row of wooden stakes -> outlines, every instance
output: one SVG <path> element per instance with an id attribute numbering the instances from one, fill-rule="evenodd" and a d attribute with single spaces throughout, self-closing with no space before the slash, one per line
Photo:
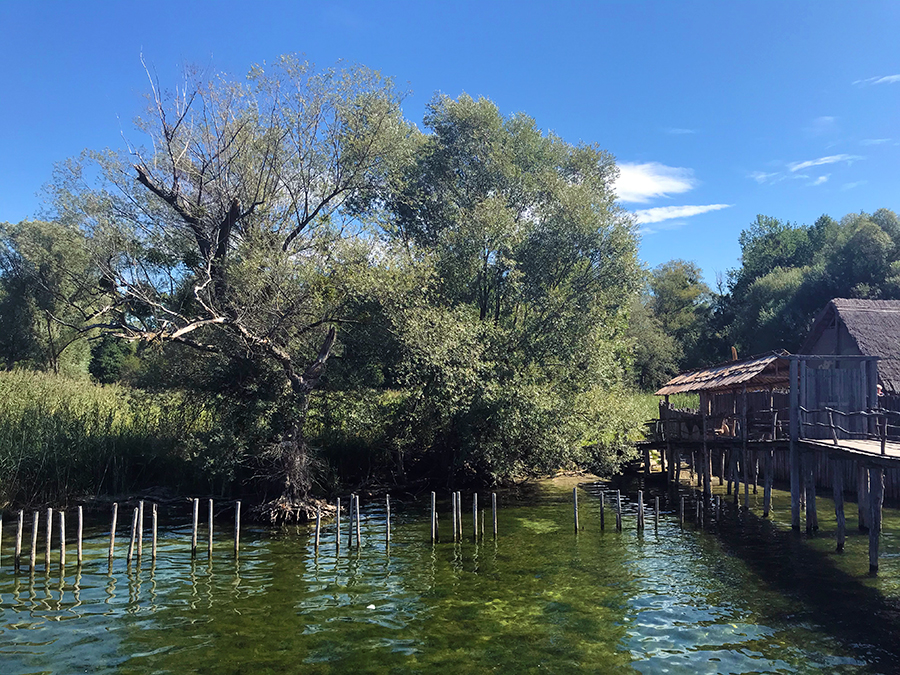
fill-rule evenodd
<path id="1" fill-rule="evenodd" d="M 135 556 L 140 560 L 143 555 L 145 502 L 141 500 L 133 510 L 129 545 L 126 559 L 129 565 Z M 57 512 L 58 519 L 59 555 L 59 564 L 61 568 L 66 566 L 67 546 L 66 513 L 63 509 Z M 19 570 L 22 564 L 23 536 L 24 532 L 24 510 L 19 509 L 18 515 L 15 544 L 14 569 Z M 45 570 L 50 567 L 54 509 L 48 507 L 46 511 L 45 526 L 45 554 L 44 558 Z M 35 570 L 37 558 L 40 512 L 34 510 L 32 518 L 31 544 L 29 562 L 30 569 Z M 83 563 L 83 507 L 77 506 L 76 541 L 76 561 L 79 566 Z M 110 564 L 114 558 L 119 505 L 113 502 L 108 554 Z M 151 506 L 151 558 L 155 561 L 157 554 L 158 529 L 157 506 L 154 502 Z M 195 557 L 197 549 L 199 510 L 199 499 L 193 499 L 193 508 L 191 554 Z M 234 552 L 238 555 L 240 536 L 241 501 L 235 501 Z M 213 500 L 210 498 L 208 512 L 208 555 L 212 556 L 213 538 Z M 2 553 L 3 518 L 0 513 L 0 553 Z"/>
<path id="2" fill-rule="evenodd" d="M 126 560 L 129 565 L 135 557 L 140 560 L 143 555 L 145 514 L 145 502 L 141 500 L 133 510 L 129 544 Z M 353 546 L 354 533 L 357 547 L 361 546 L 361 525 L 359 496 L 354 494 L 350 497 L 348 546 Z M 462 540 L 462 492 L 452 492 L 451 497 L 453 542 Z M 60 510 L 56 512 L 58 518 L 59 566 L 65 568 L 67 548 L 66 511 Z M 21 569 L 25 513 L 19 509 L 16 534 L 14 564 L 16 570 Z M 48 507 L 46 512 L 44 569 L 50 567 L 54 509 Z M 32 517 L 32 529 L 29 568 L 35 570 L 37 559 L 40 512 L 34 511 Z M 191 556 L 197 556 L 200 500 L 195 498 L 192 502 Z M 108 551 L 109 563 L 114 560 L 119 508 L 119 503 L 113 503 Z M 76 558 L 78 566 L 83 563 L 83 508 L 77 506 Z M 157 554 L 157 505 L 151 502 L 151 559 L 155 561 Z M 234 519 L 234 556 L 239 555 L 241 526 L 241 501 L 236 501 Z M 207 516 L 207 556 L 212 557 L 214 501 L 209 498 Z M 431 542 L 438 542 L 438 512 L 436 506 L 436 493 L 431 492 Z M 390 495 L 386 495 L 385 541 L 389 544 L 391 539 L 391 510 Z M 322 511 L 320 505 L 317 509 L 314 539 L 316 551 L 320 545 L 322 530 Z M 336 546 L 340 547 L 341 531 L 341 498 L 336 499 Z M 494 539 L 498 535 L 497 502 L 496 493 L 491 493 L 491 503 Z M 473 518 L 475 539 L 479 537 L 478 498 L 477 492 L 473 497 Z M 0 555 L 2 550 L 3 519 L 0 513 Z M 481 510 L 480 535 L 484 536 L 484 510 Z"/>

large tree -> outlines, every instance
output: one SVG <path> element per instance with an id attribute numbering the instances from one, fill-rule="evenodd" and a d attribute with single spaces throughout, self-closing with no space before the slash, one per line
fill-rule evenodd
<path id="1" fill-rule="evenodd" d="M 605 408 L 605 392 L 620 386 L 629 351 L 624 333 L 628 309 L 639 282 L 634 225 L 628 214 L 616 204 L 612 184 L 617 172 L 613 157 L 592 144 L 573 145 L 541 129 L 524 113 L 505 117 L 491 101 L 463 96 L 457 99 L 437 95 L 428 106 L 425 122 L 431 133 L 418 139 L 416 154 L 394 178 L 390 198 L 383 204 L 391 242 L 401 243 L 412 259 L 434 266 L 434 280 L 424 291 L 420 302 L 398 317 L 396 328 L 403 356 L 402 380 L 408 392 L 408 448 L 413 451 L 429 450 L 437 475 L 505 478 L 575 462 L 584 465 L 603 456 L 605 469 L 614 466 L 630 426 Z"/>
<path id="2" fill-rule="evenodd" d="M 99 167 L 100 182 L 87 182 L 82 162 L 71 162 L 57 176 L 52 189 L 59 219 L 85 233 L 100 271 L 105 304 L 92 322 L 79 324 L 79 330 L 101 330 L 125 340 L 177 345 L 194 350 L 223 374 L 223 387 L 252 373 L 265 387 L 275 409 L 269 416 L 266 465 L 279 493 L 267 512 L 275 519 L 300 516 L 311 489 L 310 453 L 302 433 L 311 393 L 317 386 L 337 342 L 339 326 L 351 319 L 346 309 L 374 287 L 372 262 L 387 255 L 345 207 L 356 197 L 377 195 L 390 169 L 392 157 L 403 149 L 410 131 L 400 116 L 399 97 L 390 80 L 361 67 L 321 70 L 288 55 L 271 65 L 254 66 L 246 80 L 188 72 L 182 86 L 167 94 L 152 77 L 148 113 L 136 122 L 145 143 L 122 152 L 93 153 L 85 157 Z"/>

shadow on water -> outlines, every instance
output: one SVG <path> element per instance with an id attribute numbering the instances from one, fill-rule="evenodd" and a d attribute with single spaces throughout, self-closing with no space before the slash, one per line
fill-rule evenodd
<path id="1" fill-rule="evenodd" d="M 886 596 L 869 575 L 851 573 L 845 567 L 858 565 L 846 556 L 862 557 L 867 570 L 868 559 L 858 545 L 840 555 L 824 548 L 835 540 L 826 531 L 810 537 L 748 510 L 734 506 L 730 501 L 723 505 L 718 523 L 708 513 L 705 533 L 715 537 L 725 555 L 737 557 L 758 577 L 762 584 L 789 600 L 792 610 L 788 613 L 770 613 L 765 619 L 780 623 L 811 626 L 834 637 L 880 672 L 896 672 L 900 651 L 900 598 Z M 857 536 L 848 527 L 848 540 L 868 541 L 867 535 Z M 697 494 L 682 492 L 686 497 L 693 498 Z M 694 509 L 686 509 L 692 517 Z M 695 527 L 692 522 L 684 527 Z"/>

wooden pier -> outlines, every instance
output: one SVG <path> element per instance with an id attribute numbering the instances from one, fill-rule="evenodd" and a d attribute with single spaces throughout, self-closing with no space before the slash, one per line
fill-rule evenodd
<path id="1" fill-rule="evenodd" d="M 647 464 L 651 448 L 658 451 L 666 479 L 674 485 L 679 480 L 683 461 L 695 473 L 710 509 L 713 478 L 746 507 L 751 489 L 755 495 L 761 486 L 764 494 L 763 517 L 770 515 L 771 488 L 775 480 L 790 482 L 792 527 L 799 531 L 802 520 L 808 533 L 817 531 L 816 490 L 824 488 L 834 495 L 838 526 L 837 549 L 842 551 L 845 537 L 844 495 L 849 493 L 857 499 L 859 528 L 869 532 L 870 571 L 877 572 L 883 498 L 900 499 L 900 413 L 882 408 L 878 387 L 878 357 L 797 355 L 780 352 L 681 374 L 660 388 L 659 418 L 650 423 L 650 439 L 640 445 Z M 698 409 L 676 409 L 668 402 L 671 393 L 698 393 Z"/>

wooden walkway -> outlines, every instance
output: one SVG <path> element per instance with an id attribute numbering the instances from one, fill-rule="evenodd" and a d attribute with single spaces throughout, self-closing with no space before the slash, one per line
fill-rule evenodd
<path id="1" fill-rule="evenodd" d="M 799 444 L 813 450 L 823 450 L 828 451 L 833 455 L 843 455 L 848 459 L 858 459 L 863 458 L 877 462 L 881 460 L 885 467 L 896 468 L 900 459 L 900 442 L 886 442 L 884 455 L 881 451 L 881 442 L 877 440 L 838 439 L 837 444 L 832 440 L 822 439 L 800 439 Z"/>

